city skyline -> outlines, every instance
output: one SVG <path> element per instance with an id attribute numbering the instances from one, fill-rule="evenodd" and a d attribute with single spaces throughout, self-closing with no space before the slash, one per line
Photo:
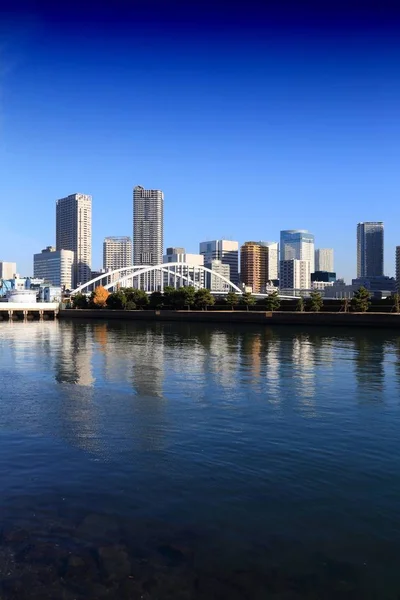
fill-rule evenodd
<path id="1" fill-rule="evenodd" d="M 290 257 L 297 259 L 307 257 L 310 261 L 311 265 L 311 273 L 317 270 L 316 265 L 313 270 L 312 266 L 317 264 L 317 257 L 321 251 L 332 255 L 324 260 L 333 261 L 333 252 L 336 250 L 332 248 L 315 248 L 315 235 L 304 229 L 294 229 L 292 230 L 280 230 L 279 235 L 275 236 L 280 242 L 255 242 L 258 244 L 266 245 L 279 243 L 279 258 L 283 257 L 286 237 L 290 237 L 289 251 Z M 160 232 L 159 238 L 156 245 L 161 247 L 163 255 L 166 249 L 163 243 L 163 228 L 164 206 L 164 194 L 162 190 L 146 189 L 137 185 L 133 187 L 133 209 L 132 213 L 133 219 L 133 223 L 135 223 L 135 190 L 141 193 L 147 192 L 148 200 L 159 200 L 158 205 L 161 201 L 160 210 L 155 210 L 153 218 L 158 211 L 157 226 Z M 89 252 L 90 257 L 92 252 L 91 244 L 92 234 L 91 228 L 92 212 L 92 196 L 78 193 L 67 196 L 56 201 L 56 240 L 58 235 L 60 237 L 58 250 L 60 250 L 63 244 L 61 241 L 59 220 L 61 224 L 61 206 L 58 204 L 68 201 L 85 200 L 89 202 L 90 206 L 90 216 L 88 225 L 84 225 L 89 233 L 89 239 L 87 245 L 89 250 L 85 249 L 84 252 Z M 222 248 L 225 242 L 231 250 L 235 247 L 234 253 L 237 252 L 237 258 L 240 254 L 239 249 L 241 246 L 239 241 L 221 237 L 219 240 L 214 240 L 211 244 L 216 244 Z M 105 248 L 105 241 L 109 240 L 132 241 L 129 236 L 119 236 L 107 236 L 103 238 L 102 249 L 102 261 L 98 268 L 104 268 Z M 356 255 L 359 256 L 359 237 L 358 233 L 361 225 L 378 225 L 383 227 L 383 221 L 377 222 L 360 222 L 357 226 L 357 234 Z M 393 251 L 394 272 L 386 272 L 382 273 L 391 277 L 396 277 L 396 268 L 397 245 Z M 64 231 L 63 236 L 67 235 L 68 240 L 63 242 L 71 247 L 73 242 L 72 237 L 76 234 Z M 205 245 L 211 242 L 198 242 L 194 240 L 192 246 L 197 245 L 199 248 L 204 247 L 203 252 L 205 252 Z M 20 268 L 17 269 L 19 275 L 26 276 L 32 275 L 32 269 L 26 273 L 21 272 Z M 214 248 L 213 257 L 217 258 L 222 251 Z M 350 280 L 359 275 L 359 270 L 355 273 L 351 275 Z M 131 242 L 132 256 L 134 255 L 134 241 Z M 67 220 L 71 221 L 71 214 L 67 214 Z M 383 251 L 385 252 L 385 245 L 382 240 Z M 229 257 L 228 264 L 232 261 L 232 257 Z M 339 272 L 337 276 L 339 280 L 341 276 Z M 304 241 L 309 242 L 309 244 L 304 245 Z M 121 263 L 119 266 L 127 266 Z M 98 270 L 95 265 L 94 271 Z M 145 209 L 143 205 L 141 212 Z M 193 252 L 188 254 L 197 254 Z M 163 263 L 161 259 L 159 264 Z M 249 243 L 244 241 L 243 244 Z M 46 239 L 50 238 L 47 235 Z"/>

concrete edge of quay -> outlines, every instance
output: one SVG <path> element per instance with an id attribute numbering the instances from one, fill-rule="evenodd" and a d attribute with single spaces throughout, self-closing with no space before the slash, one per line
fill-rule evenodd
<path id="1" fill-rule="evenodd" d="M 62 319 L 86 319 L 148 321 L 202 322 L 277 325 L 322 326 L 349 326 L 395 328 L 400 328 L 400 314 L 392 313 L 344 313 L 318 312 L 320 313 L 277 311 L 272 312 L 260 311 L 200 311 L 192 310 L 188 311 L 154 310 L 136 310 L 132 311 L 103 309 L 68 309 L 59 311 L 58 317 Z"/>

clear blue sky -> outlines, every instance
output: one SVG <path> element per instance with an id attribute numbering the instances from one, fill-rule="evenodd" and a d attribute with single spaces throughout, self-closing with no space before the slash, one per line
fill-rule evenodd
<path id="1" fill-rule="evenodd" d="M 71 1 L 64 6 L 54 2 L 11 2 L 8 13 L 3 9 L 0 30 L 0 179 L 1 215 L 0 260 L 16 260 L 21 274 L 32 273 L 32 254 L 55 242 L 55 200 L 76 191 L 93 195 L 93 269 L 101 266 L 102 241 L 105 235 L 132 235 L 132 187 L 137 184 L 165 191 L 165 245 L 181 245 L 196 253 L 201 240 L 223 237 L 240 240 L 278 240 L 280 229 L 306 228 L 316 235 L 316 247 L 334 247 L 337 273 L 349 280 L 355 273 L 357 221 L 378 220 L 385 221 L 385 272 L 394 275 L 394 247 L 400 243 L 399 217 L 400 163 L 400 63 L 399 14 L 395 2 L 345 2 L 248 2 L 238 3 L 131 1 L 98 2 L 94 13 Z"/>

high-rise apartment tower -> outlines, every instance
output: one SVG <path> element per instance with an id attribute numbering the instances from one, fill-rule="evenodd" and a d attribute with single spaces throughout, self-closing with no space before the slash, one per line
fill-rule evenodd
<path id="1" fill-rule="evenodd" d="M 74 288 L 90 280 L 91 276 L 92 214 L 92 197 L 88 195 L 76 193 L 56 201 L 56 250 L 70 250 L 74 252 L 74 264 L 72 280 L 72 285 Z"/>
<path id="2" fill-rule="evenodd" d="M 383 222 L 362 222 L 357 225 L 357 277 L 378 277 L 384 275 L 384 227 Z"/>
<path id="3" fill-rule="evenodd" d="M 154 265 L 161 264 L 163 260 L 163 211 L 164 195 L 162 191 L 158 190 L 147 190 L 140 186 L 135 186 L 133 192 L 133 261 L 134 265 Z"/>
<path id="4" fill-rule="evenodd" d="M 243 284 L 251 287 L 254 293 L 261 293 L 266 284 L 268 279 L 267 272 L 267 268 L 268 248 L 257 242 L 249 242 L 244 243 L 241 248 L 241 280 Z"/>

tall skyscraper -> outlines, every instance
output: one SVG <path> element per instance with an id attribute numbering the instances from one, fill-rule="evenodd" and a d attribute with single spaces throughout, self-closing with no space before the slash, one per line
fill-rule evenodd
<path id="1" fill-rule="evenodd" d="M 395 258 L 396 264 L 396 284 L 397 290 L 400 294 L 400 246 L 396 246 L 396 254 Z"/>
<path id="2" fill-rule="evenodd" d="M 315 272 L 321 272 L 319 271 L 330 272 L 334 272 L 334 252 L 332 248 L 328 248 L 315 249 Z"/>
<path id="3" fill-rule="evenodd" d="M 251 286 L 253 293 L 261 293 L 268 280 L 267 273 L 267 266 L 268 248 L 257 242 L 245 242 L 241 248 L 241 281 L 247 286 Z"/>
<path id="4" fill-rule="evenodd" d="M 384 227 L 383 222 L 362 222 L 357 224 L 357 277 L 378 277 L 384 275 Z"/>
<path id="5" fill-rule="evenodd" d="M 239 262 L 239 244 L 237 241 L 225 240 L 213 240 L 200 243 L 200 252 L 204 257 L 204 265 L 209 268 L 213 260 L 220 260 L 224 264 L 229 265 L 230 269 L 230 280 L 237 285 L 239 282 L 238 266 Z"/>
<path id="6" fill-rule="evenodd" d="M 104 238 L 103 247 L 103 268 L 106 270 L 110 270 L 119 269 L 124 267 L 128 267 L 132 265 L 132 244 L 130 236 L 119 236 L 121 237 L 112 236 Z"/>
<path id="7" fill-rule="evenodd" d="M 140 186 L 135 186 L 133 192 L 133 261 L 134 265 L 154 265 L 161 264 L 163 260 L 163 211 L 164 195 L 162 191 L 158 190 L 147 190 Z"/>
<path id="8" fill-rule="evenodd" d="M 74 254 L 72 251 L 63 249 L 58 251 L 54 248 L 49 246 L 40 253 L 34 254 L 34 278 L 43 278 L 47 282 L 55 286 L 59 286 L 67 290 L 73 290 L 73 280 Z"/>
<path id="9" fill-rule="evenodd" d="M 282 230 L 280 236 L 280 260 L 306 260 L 310 261 L 310 272 L 314 272 L 315 270 L 314 235 L 305 230 Z"/>
<path id="10" fill-rule="evenodd" d="M 88 195 L 76 193 L 56 201 L 56 250 L 70 250 L 74 252 L 74 264 L 72 282 L 73 288 L 90 280 L 91 276 L 92 216 L 92 197 Z"/>

